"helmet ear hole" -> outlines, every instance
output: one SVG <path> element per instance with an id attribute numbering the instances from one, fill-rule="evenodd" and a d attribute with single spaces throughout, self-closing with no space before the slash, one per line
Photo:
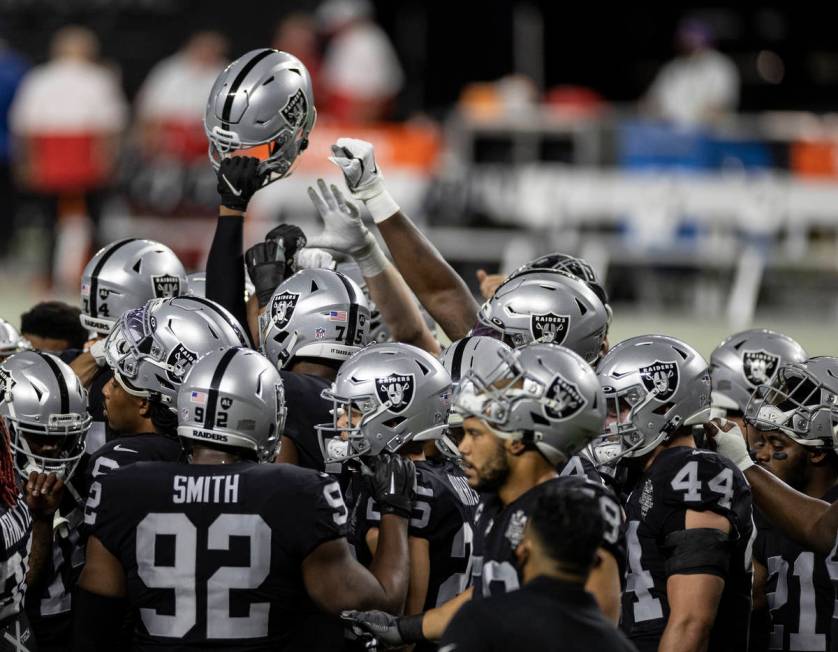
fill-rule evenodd
<path id="1" fill-rule="evenodd" d="M 308 138 L 303 138 L 300 143 L 299 150 L 297 151 L 301 152 L 307 149 L 309 142 Z"/>

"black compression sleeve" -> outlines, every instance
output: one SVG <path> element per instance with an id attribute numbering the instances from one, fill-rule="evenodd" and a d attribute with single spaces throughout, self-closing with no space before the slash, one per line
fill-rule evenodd
<path id="1" fill-rule="evenodd" d="M 129 602 L 124 598 L 115 598 L 103 596 L 78 588 L 73 595 L 73 652 L 89 652 L 108 651 L 119 648 L 114 647 L 115 643 L 125 636 L 122 629 Z"/>
<path id="2" fill-rule="evenodd" d="M 206 274 L 206 295 L 208 299 L 215 301 L 223 306 L 234 315 L 250 338 L 244 295 L 245 285 L 243 243 L 243 218 L 234 216 L 219 216 L 214 237 L 207 261 Z"/>

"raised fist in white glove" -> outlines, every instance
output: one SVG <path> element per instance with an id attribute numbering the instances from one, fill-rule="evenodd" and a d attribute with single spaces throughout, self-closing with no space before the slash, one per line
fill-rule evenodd
<path id="1" fill-rule="evenodd" d="M 745 437 L 740 428 L 735 422 L 724 419 L 714 419 L 704 425 L 706 439 L 711 448 L 721 455 L 729 459 L 743 472 L 754 465 L 749 453 Z"/>
<path id="2" fill-rule="evenodd" d="M 306 247 L 295 253 L 295 266 L 297 270 L 304 269 L 330 269 L 334 270 L 336 266 L 336 261 L 330 253 L 322 249 Z"/>
<path id="3" fill-rule="evenodd" d="M 308 244 L 313 247 L 331 249 L 351 256 L 368 245 L 367 237 L 370 233 L 361 220 L 359 208 L 353 203 L 345 199 L 337 187 L 333 185 L 329 189 L 323 179 L 318 179 L 319 194 L 313 187 L 308 187 L 308 193 L 311 200 L 324 222 L 324 228 L 322 232 L 310 238 Z"/>
<path id="4" fill-rule="evenodd" d="M 340 138 L 331 148 L 334 155 L 329 159 L 340 168 L 343 173 L 346 185 L 353 197 L 364 202 L 375 222 L 379 223 L 399 211 L 399 207 L 386 190 L 383 181 L 383 176 L 375 160 L 373 145 L 366 141 L 349 138 Z"/>

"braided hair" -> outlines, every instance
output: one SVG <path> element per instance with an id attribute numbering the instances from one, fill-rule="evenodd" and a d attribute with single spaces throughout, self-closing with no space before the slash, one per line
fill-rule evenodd
<path id="1" fill-rule="evenodd" d="M 0 418 L 0 505 L 4 505 L 9 508 L 13 507 L 16 503 L 18 498 L 19 492 L 17 484 L 17 474 L 13 462 L 10 433 L 5 419 Z"/>

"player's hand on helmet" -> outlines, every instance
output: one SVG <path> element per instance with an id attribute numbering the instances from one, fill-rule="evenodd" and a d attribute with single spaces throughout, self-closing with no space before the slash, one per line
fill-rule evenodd
<path id="1" fill-rule="evenodd" d="M 383 182 L 383 176 L 375 160 L 373 145 L 366 141 L 349 138 L 339 138 L 331 148 L 333 155 L 328 159 L 340 168 L 343 173 L 346 185 L 353 197 L 364 202 L 375 222 L 378 223 L 390 217 L 399 211 L 399 207 L 388 193 Z"/>
<path id="2" fill-rule="evenodd" d="M 263 186 L 267 173 L 259 171 L 260 161 L 253 157 L 241 157 L 235 156 L 222 160 L 217 173 L 217 190 L 221 198 L 221 205 L 232 210 L 245 211 L 250 200 L 257 190 Z"/>
<path id="3" fill-rule="evenodd" d="M 266 305 L 276 287 L 296 270 L 294 263 L 296 253 L 306 245 L 306 237 L 303 232 L 298 226 L 290 224 L 281 224 L 267 233 L 265 241 L 257 243 L 248 249 L 245 253 L 245 261 L 250 278 L 254 285 L 256 295 L 260 308 Z"/>
<path id="4" fill-rule="evenodd" d="M 745 437 L 740 428 L 735 422 L 724 419 L 714 419 L 704 425 L 705 440 L 709 447 L 730 460 L 743 472 L 754 465 L 749 453 Z"/>
<path id="5" fill-rule="evenodd" d="M 382 611 L 343 611 L 340 618 L 349 625 L 356 636 L 363 638 L 374 638 L 380 647 L 387 648 L 401 647 L 407 643 L 404 639 L 399 629 L 399 618 Z"/>
<path id="6" fill-rule="evenodd" d="M 378 455 L 365 459 L 361 467 L 361 471 L 373 498 L 378 504 L 382 514 L 393 514 L 406 518 L 410 517 L 416 484 L 415 468 L 413 462 L 397 454 L 383 452 Z"/>
<path id="7" fill-rule="evenodd" d="M 63 497 L 64 481 L 54 473 L 49 473 L 33 471 L 29 474 L 25 487 L 25 499 L 31 513 L 37 518 L 50 518 L 58 508 Z"/>
<path id="8" fill-rule="evenodd" d="M 373 237 L 362 221 L 359 208 L 352 202 L 347 200 L 335 185 L 328 186 L 323 179 L 318 179 L 317 183 L 320 193 L 312 187 L 308 187 L 308 195 L 324 222 L 324 227 L 321 233 L 312 237 L 309 244 L 314 247 L 330 249 L 352 256 L 368 245 L 368 238 Z"/>

